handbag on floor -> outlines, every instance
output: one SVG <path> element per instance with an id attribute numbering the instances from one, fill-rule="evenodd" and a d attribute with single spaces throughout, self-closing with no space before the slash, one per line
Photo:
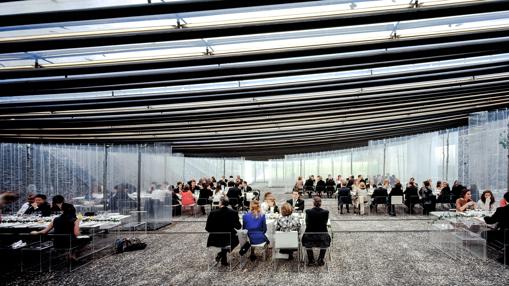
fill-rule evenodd
<path id="1" fill-rule="evenodd" d="M 116 253 L 128 252 L 129 251 L 141 250 L 146 248 L 147 244 L 141 241 L 140 239 L 136 238 L 124 238 L 122 239 L 116 239 L 115 243 L 115 247 Z"/>

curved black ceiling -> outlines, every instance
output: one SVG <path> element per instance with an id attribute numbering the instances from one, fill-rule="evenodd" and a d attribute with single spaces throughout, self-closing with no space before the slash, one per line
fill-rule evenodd
<path id="1" fill-rule="evenodd" d="M 268 1 L 260 2 L 238 1 L 186 1 L 104 7 L 83 7 L 53 11 L 32 9 L 29 13 L 0 14 L 0 89 L 0 140 L 14 142 L 155 142 L 171 144 L 174 151 L 199 156 L 251 156 L 276 157 L 284 154 L 328 150 L 364 145 L 370 140 L 464 126 L 471 112 L 509 107 L 509 1 L 437 1 L 432 2 L 392 1 L 394 7 L 380 6 L 381 0 L 339 1 Z M 183 15 L 173 28 L 122 28 L 122 20 L 142 25 L 143 21 L 165 21 L 173 15 Z M 336 5 L 338 10 L 299 15 L 296 11 L 306 7 L 312 10 L 321 5 Z M 262 11 L 272 16 L 260 21 L 230 17 Z M 115 30 L 97 31 L 98 23 L 116 23 Z M 191 22 L 201 17 L 219 18 L 221 22 Z"/>

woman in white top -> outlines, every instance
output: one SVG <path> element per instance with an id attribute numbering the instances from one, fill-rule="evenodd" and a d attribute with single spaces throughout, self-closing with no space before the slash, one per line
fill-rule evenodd
<path id="1" fill-rule="evenodd" d="M 266 214 L 275 213 L 279 213 L 279 210 L 277 204 L 276 206 L 275 198 L 270 191 L 264 194 L 264 201 L 261 205 L 261 207 L 262 213 Z"/>
<path id="2" fill-rule="evenodd" d="M 489 190 L 485 190 L 482 194 L 480 199 L 477 204 L 479 209 L 487 211 L 491 211 L 496 209 L 495 199 L 491 191 Z"/>
<path id="3" fill-rule="evenodd" d="M 353 203 L 355 204 L 353 205 L 359 209 L 359 213 L 360 215 L 364 215 L 364 203 L 367 201 L 368 193 L 366 189 L 366 186 L 364 182 L 360 182 L 359 185 L 358 189 L 355 190 L 355 194 L 354 196 L 355 198 Z"/>

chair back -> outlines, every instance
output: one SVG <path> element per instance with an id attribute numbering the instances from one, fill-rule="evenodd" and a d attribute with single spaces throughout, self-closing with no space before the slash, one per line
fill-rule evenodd
<path id="1" fill-rule="evenodd" d="M 299 240 L 298 233 L 297 231 L 285 232 L 276 231 L 274 235 L 274 245 L 276 249 L 294 249 L 299 247 Z"/>
<path id="2" fill-rule="evenodd" d="M 391 199 L 391 204 L 394 205 L 403 204 L 403 196 L 392 196 Z"/>

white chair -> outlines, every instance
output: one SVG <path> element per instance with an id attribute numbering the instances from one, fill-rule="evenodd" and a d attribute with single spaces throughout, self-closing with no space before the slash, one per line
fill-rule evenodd
<path id="1" fill-rule="evenodd" d="M 396 213 L 396 207 L 399 206 L 403 206 L 403 196 L 392 196 L 391 199 L 391 206 L 395 207 L 394 208 L 394 212 Z"/>
<path id="2" fill-rule="evenodd" d="M 251 248 L 255 251 L 256 254 L 256 249 L 262 249 L 263 251 L 263 260 L 265 261 L 267 258 L 267 254 L 269 243 L 267 242 L 266 242 L 259 244 L 254 244 L 256 245 L 251 244 Z"/>
<path id="3" fill-rule="evenodd" d="M 194 204 L 184 205 L 182 205 L 182 213 L 183 215 L 184 211 L 189 210 L 191 211 L 192 216 L 196 217 L 196 211 L 198 207 L 197 207 L 196 203 L 192 203 Z"/>
<path id="4" fill-rule="evenodd" d="M 285 232 L 276 231 L 274 235 L 274 242 L 272 259 L 274 262 L 274 269 L 277 270 L 277 259 L 281 258 L 276 255 L 279 250 L 286 249 L 297 249 L 298 257 L 297 262 L 298 260 L 298 270 L 300 270 L 300 249 L 299 236 L 297 231 Z"/>

